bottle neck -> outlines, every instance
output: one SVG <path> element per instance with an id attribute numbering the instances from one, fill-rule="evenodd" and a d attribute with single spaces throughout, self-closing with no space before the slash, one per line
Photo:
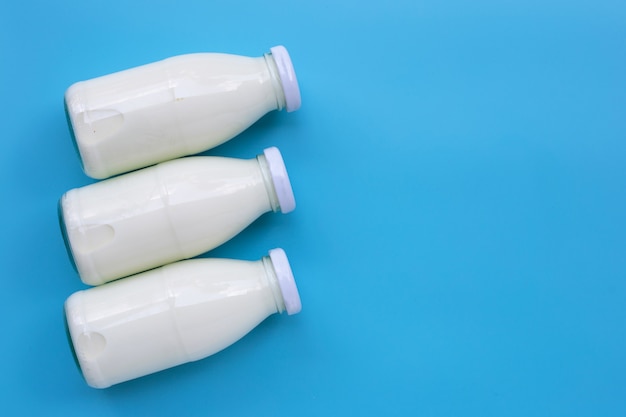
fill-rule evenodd
<path id="1" fill-rule="evenodd" d="M 261 259 L 265 270 L 266 277 L 276 306 L 276 312 L 280 314 L 286 309 L 285 304 L 276 273 L 272 262 L 270 256 L 266 256 Z"/>
<path id="2" fill-rule="evenodd" d="M 277 106 L 278 111 L 282 110 L 286 105 L 285 94 L 281 83 L 277 66 L 274 58 L 271 53 L 265 53 L 264 57 L 270 76 L 272 87 L 275 94 Z"/>
<path id="3" fill-rule="evenodd" d="M 256 158 L 259 165 L 270 204 L 271 208 L 273 212 L 277 212 L 280 210 L 280 206 L 276 190 L 267 160 L 264 154 L 259 154 Z"/>

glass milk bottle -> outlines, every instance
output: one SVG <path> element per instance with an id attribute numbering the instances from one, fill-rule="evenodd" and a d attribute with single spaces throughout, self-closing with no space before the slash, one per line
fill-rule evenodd
<path id="1" fill-rule="evenodd" d="M 271 314 L 286 312 L 290 315 L 301 311 L 300 299 L 287 257 L 281 248 L 269 251 L 269 256 L 255 262 L 223 259 L 197 259 L 182 261 L 101 286 L 77 292 L 70 296 L 65 303 L 66 319 L 76 358 L 87 383 L 94 388 L 103 388 L 181 364 L 201 359 L 220 351 L 240 339 Z"/>
<path id="2" fill-rule="evenodd" d="M 295 209 L 295 200 L 282 156 L 277 148 L 268 148 L 255 159 L 246 160 L 220 157 L 197 156 L 174 160 L 69 191 L 60 200 L 61 227 L 77 270 L 83 282 L 90 285 L 97 285 L 179 260 L 193 257 L 219 246 L 240 232 L 262 214 L 270 211 L 287 213 Z"/>
<path id="3" fill-rule="evenodd" d="M 66 108 L 85 172 L 91 177 L 101 179 L 179 157 L 198 153 L 216 146 L 236 136 L 269 111 L 285 109 L 289 112 L 299 109 L 301 101 L 298 83 L 289 54 L 283 46 L 275 46 L 269 53 L 257 58 L 215 53 L 203 53 L 183 55 L 93 79 L 76 83 L 69 88 L 65 95 Z"/>

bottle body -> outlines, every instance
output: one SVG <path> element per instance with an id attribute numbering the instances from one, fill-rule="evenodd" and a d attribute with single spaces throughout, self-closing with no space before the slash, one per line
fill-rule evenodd
<path id="1" fill-rule="evenodd" d="M 74 84 L 65 93 L 66 108 L 85 172 L 91 177 L 101 179 L 179 157 L 194 154 L 216 146 L 234 137 L 271 110 L 281 109 L 286 106 L 285 93 L 297 88 L 297 80 L 291 84 L 281 72 L 273 55 L 278 54 L 279 59 L 285 56 L 291 66 L 288 54 L 284 48 L 275 46 L 270 54 L 256 58 L 214 53 L 204 53 L 183 55 Z"/>
<path id="2" fill-rule="evenodd" d="M 77 360 L 88 384 L 96 388 L 102 388 L 187 362 L 198 360 L 218 352 L 241 338 L 268 316 L 286 310 L 283 289 L 290 302 L 298 302 L 297 310 L 287 308 L 289 315 L 300 311 L 300 302 L 290 268 L 288 277 L 274 269 L 274 262 L 289 265 L 283 251 L 276 249 L 270 252 L 270 256 L 256 262 L 221 259 L 198 259 L 182 261 L 133 276 L 126 279 L 75 293 L 66 300 L 65 308 L 68 327 Z"/>
<path id="3" fill-rule="evenodd" d="M 245 160 L 217 157 L 191 157 L 168 162 L 69 191 L 61 199 L 62 228 L 81 279 L 87 284 L 96 285 L 179 260 L 193 257 L 216 247 L 233 237 L 264 213 L 273 210 L 287 212 L 278 199 L 271 168 L 282 163 L 282 157 L 277 161 L 270 158 L 273 165 L 268 168 L 267 152 L 276 148 L 270 148 L 256 159 Z"/>

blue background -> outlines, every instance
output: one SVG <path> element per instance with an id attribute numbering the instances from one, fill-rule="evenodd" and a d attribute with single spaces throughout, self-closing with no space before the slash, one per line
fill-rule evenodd
<path id="1" fill-rule="evenodd" d="M 1 142 L 2 227 L 0 252 L 2 269 L 0 401 L 3 415 L 175 416 L 212 415 L 296 416 L 345 415 L 486 416 L 626 416 L 626 4 L 623 0 L 551 1 L 292 1 L 23 1 L 7 2 L 0 15 Z M 289 48 L 301 86 L 304 106 L 297 113 L 270 113 L 238 138 L 206 154 L 251 158 L 267 146 L 277 145 L 284 153 L 299 207 L 290 215 L 268 214 L 210 256 L 257 259 L 278 245 L 288 252 L 300 289 L 304 310 L 297 316 L 272 316 L 239 343 L 210 358 L 103 390 L 88 388 L 75 367 L 64 333 L 62 306 L 66 297 L 83 287 L 67 258 L 57 221 L 57 200 L 67 190 L 93 182 L 83 174 L 71 143 L 62 102 L 64 90 L 74 82 L 183 53 L 213 51 L 259 56 L 277 43 Z"/>

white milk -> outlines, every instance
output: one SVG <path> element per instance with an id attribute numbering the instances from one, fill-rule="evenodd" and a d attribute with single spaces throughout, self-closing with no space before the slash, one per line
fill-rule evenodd
<path id="1" fill-rule="evenodd" d="M 291 212 L 295 207 L 294 197 L 280 152 L 275 148 L 269 148 L 255 159 L 246 160 L 218 157 L 193 157 L 178 159 L 69 191 L 61 199 L 62 228 L 79 274 L 85 284 L 96 285 L 179 260 L 193 257 L 212 249 L 232 238 L 265 212 L 272 211 Z"/>
<path id="2" fill-rule="evenodd" d="M 109 284 L 74 293 L 65 303 L 67 322 L 77 360 L 88 384 L 96 388 L 103 388 L 177 365 L 207 357 L 236 342 L 271 314 L 285 311 L 289 314 L 299 313 L 301 306 L 298 291 L 283 249 L 273 249 L 269 256 L 255 262 L 220 259 L 197 259 L 178 262 Z"/>
<path id="3" fill-rule="evenodd" d="M 278 109 L 297 110 L 300 106 L 300 95 L 297 81 L 289 55 L 283 46 L 271 47 L 271 53 L 255 58 L 225 54 L 203 53 L 178 56 L 154 63 L 74 84 L 67 91 L 65 97 L 66 108 L 85 172 L 93 178 L 104 178 L 182 156 L 194 154 L 216 146 L 236 136 L 269 111 Z"/>

